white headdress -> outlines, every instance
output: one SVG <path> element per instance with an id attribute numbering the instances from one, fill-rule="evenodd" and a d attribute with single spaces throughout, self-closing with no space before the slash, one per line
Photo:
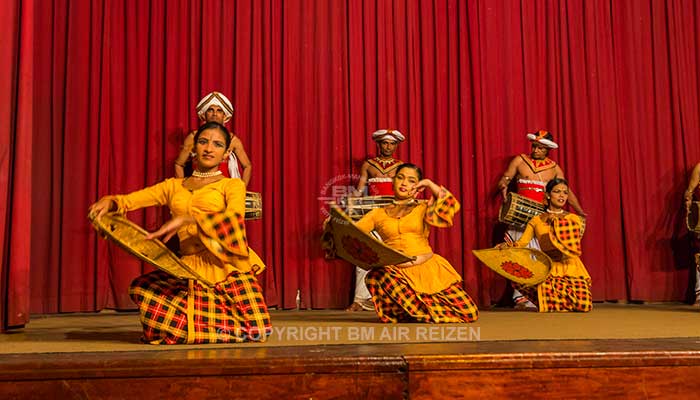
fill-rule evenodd
<path id="1" fill-rule="evenodd" d="M 377 142 L 381 142 L 382 140 L 389 139 L 394 140 L 397 142 L 402 142 L 405 140 L 405 136 L 397 130 L 387 129 L 376 130 L 372 135 L 372 139 Z"/>
<path id="2" fill-rule="evenodd" d="M 557 143 L 553 141 L 553 135 L 549 132 L 545 130 L 539 130 L 538 132 L 532 133 L 527 134 L 527 138 L 531 141 L 535 141 L 551 149 L 557 149 L 558 147 Z"/>
<path id="3" fill-rule="evenodd" d="M 223 109 L 225 115 L 224 120 L 225 123 L 232 117 L 233 113 L 233 108 L 231 103 L 227 97 L 222 94 L 215 91 L 208 94 L 202 98 L 196 107 L 196 111 L 200 119 L 205 120 L 204 116 L 207 110 L 213 105 L 217 105 Z"/>

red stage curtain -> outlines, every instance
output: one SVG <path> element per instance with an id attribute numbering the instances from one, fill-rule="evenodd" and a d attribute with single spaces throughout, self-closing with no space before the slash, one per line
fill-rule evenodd
<path id="1" fill-rule="evenodd" d="M 30 227 L 34 218 L 31 205 L 33 194 L 38 195 L 37 188 L 32 185 L 34 152 L 32 117 L 34 37 L 34 3 L 10 0 L 0 4 L 0 56 L 4 61 L 0 67 L 0 228 L 0 313 L 0 330 L 25 324 L 29 320 L 30 308 L 30 259 L 32 248 Z"/>
<path id="2" fill-rule="evenodd" d="M 235 110 L 231 128 L 241 137 L 254 164 L 250 190 L 263 193 L 264 219 L 250 223 L 251 244 L 270 266 L 262 279 L 269 303 L 291 308 L 300 289 L 303 307 L 344 307 L 351 299 L 353 273 L 349 264 L 324 261 L 318 239 L 325 213 L 322 199 L 342 192 L 358 172 L 362 160 L 376 151 L 369 133 L 387 127 L 402 130 L 408 140 L 399 146 L 398 157 L 423 166 L 426 176 L 448 187 L 463 203 L 454 228 L 434 231 L 431 242 L 465 278 L 465 288 L 485 307 L 503 297 L 505 281 L 477 263 L 470 250 L 491 246 L 499 201 L 494 187 L 512 155 L 529 151 L 525 132 L 548 128 L 562 147 L 551 154 L 562 166 L 589 217 L 583 259 L 592 276 L 594 299 L 665 301 L 685 299 L 690 277 L 680 204 L 689 168 L 700 159 L 698 128 L 698 27 L 700 12 L 694 1 L 540 1 L 518 2 L 348 0 L 232 1 L 215 0 L 93 1 L 54 0 L 31 11 L 31 2 L 9 2 L 2 7 L 3 38 L 12 38 L 1 72 L 1 141 L 16 150 L 1 159 L 0 183 L 7 191 L 0 215 L 4 222 L 1 280 L 9 309 L 25 302 L 31 281 L 31 313 L 49 313 L 133 307 L 126 294 L 129 281 L 147 267 L 96 238 L 85 217 L 88 205 L 102 195 L 139 189 L 173 175 L 173 162 L 185 133 L 197 126 L 194 106 L 202 95 L 216 89 L 231 97 Z M 149 228 L 156 228 L 168 215 L 161 210 L 149 210 L 129 216 Z M 19 179 L 26 173 L 16 162 L 30 156 L 33 181 Z M 35 37 L 33 55 L 27 53 L 26 28 Z M 12 272 L 27 277 L 14 283 Z M 29 61 L 33 72 L 21 74 Z M 29 101 L 32 111 L 21 113 Z"/>

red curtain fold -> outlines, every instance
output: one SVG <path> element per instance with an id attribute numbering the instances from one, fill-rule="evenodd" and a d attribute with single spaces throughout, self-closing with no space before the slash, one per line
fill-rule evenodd
<path id="1" fill-rule="evenodd" d="M 339 308 L 351 301 L 353 268 L 342 261 L 324 261 L 318 239 L 326 210 L 324 201 L 354 186 L 362 161 L 377 151 L 369 133 L 380 128 L 397 128 L 407 136 L 396 156 L 423 166 L 426 176 L 448 187 L 464 206 L 453 228 L 433 231 L 432 244 L 464 276 L 466 289 L 485 307 L 504 296 L 506 282 L 476 262 L 470 249 L 492 246 L 499 200 L 494 186 L 512 156 L 529 150 L 524 133 L 537 129 L 551 129 L 561 148 L 551 154 L 562 166 L 589 217 L 583 259 L 592 276 L 595 300 L 677 301 L 685 298 L 691 274 L 680 200 L 690 166 L 700 160 L 698 129 L 698 8 L 693 1 L 582 0 L 513 2 L 352 0 L 230 1 L 217 0 L 89 1 L 54 0 L 34 9 L 33 2 L 6 2 L 0 7 L 5 64 L 0 69 L 0 184 L 7 194 L 0 205 L 0 218 L 4 224 L 0 284 L 5 301 L 0 309 L 6 326 L 26 322 L 26 311 L 44 313 L 133 308 L 126 291 L 131 279 L 149 268 L 97 238 L 85 218 L 87 207 L 101 195 L 132 191 L 173 175 L 173 162 L 184 136 L 199 124 L 193 108 L 201 96 L 215 89 L 230 97 L 236 110 L 230 127 L 242 140 L 254 165 L 250 189 L 263 194 L 264 219 L 249 223 L 251 245 L 270 266 L 261 278 L 269 304 L 294 308 L 297 291 L 301 291 L 302 307 Z M 166 220 L 168 211 L 155 209 L 132 213 L 129 217 L 151 230 Z M 14 318 L 21 308 L 25 318 Z"/>
<path id="2" fill-rule="evenodd" d="M 0 319 L 0 330 L 23 325 L 30 319 L 30 258 L 32 250 L 31 226 L 34 219 L 31 206 L 32 196 L 42 193 L 40 189 L 33 187 L 32 172 L 35 142 L 33 136 L 32 104 L 34 84 L 33 66 L 34 60 L 34 38 L 33 34 L 34 2 L 7 1 L 0 6 L 0 55 L 6 61 L 0 69 L 0 227 Z"/>

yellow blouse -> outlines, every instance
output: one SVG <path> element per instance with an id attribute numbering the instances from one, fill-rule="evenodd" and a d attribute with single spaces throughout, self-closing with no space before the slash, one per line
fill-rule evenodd
<path id="1" fill-rule="evenodd" d="M 460 205 L 451 193 L 447 192 L 445 196 L 439 199 L 429 206 L 426 202 L 422 201 L 407 215 L 397 218 L 389 216 L 384 208 L 374 209 L 355 224 L 364 232 L 377 231 L 385 244 L 394 249 L 410 256 L 415 256 L 432 252 L 428 239 L 431 226 L 444 227 L 452 226 L 454 214 L 459 210 Z M 454 284 L 462 281 L 461 277 L 445 259 L 435 253 L 428 261 L 418 265 L 400 268 L 391 266 L 388 268 L 396 268 L 406 279 L 412 288 L 418 292 L 430 294 L 439 292 Z"/>
<path id="2" fill-rule="evenodd" d="M 260 273 L 266 266 L 255 252 L 248 248 L 244 222 L 246 189 L 243 181 L 239 179 L 223 179 L 192 191 L 183 187 L 183 178 L 171 178 L 153 186 L 125 195 L 111 196 L 117 204 L 120 213 L 151 206 L 160 206 L 167 205 L 170 209 L 173 217 L 187 215 L 193 216 L 196 222 L 182 227 L 177 231 L 181 245 L 199 250 L 181 257 L 182 261 L 212 282 L 222 282 L 232 271 Z"/>
<path id="3" fill-rule="evenodd" d="M 591 279 L 584 265 L 579 257 L 567 255 L 563 253 L 553 245 L 550 236 L 550 232 L 551 226 L 542 219 L 541 216 L 536 216 L 529 221 L 522 236 L 515 242 L 515 247 L 526 247 L 533 237 L 537 238 L 542 251 L 550 255 L 554 254 L 558 255 L 557 259 L 553 260 L 550 272 L 550 276 L 561 277 L 565 276 L 580 277 Z M 580 226 L 582 225 L 582 220 L 578 215 L 567 213 L 560 217 L 571 220 Z"/>

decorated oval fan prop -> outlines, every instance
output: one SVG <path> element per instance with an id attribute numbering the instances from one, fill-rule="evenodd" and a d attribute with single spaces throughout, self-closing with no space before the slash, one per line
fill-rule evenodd
<path id="1" fill-rule="evenodd" d="M 475 256 L 487 266 L 500 275 L 512 281 L 526 285 L 531 286 L 537 285 L 546 279 L 549 274 L 552 260 L 544 252 L 534 249 L 509 247 L 511 248 L 499 249 L 494 248 L 477 250 L 472 251 Z"/>
<path id="2" fill-rule="evenodd" d="M 323 240 L 327 258 L 341 258 L 364 269 L 404 263 L 415 259 L 391 248 L 359 229 L 350 218 L 336 204 L 330 204 L 330 216 L 324 229 Z"/>
<path id="3" fill-rule="evenodd" d="M 184 263 L 158 239 L 144 239 L 148 232 L 118 213 L 108 213 L 96 220 L 92 214 L 88 216 L 94 226 L 109 239 L 134 256 L 178 278 L 196 280 L 207 286 L 213 286 L 212 282 L 203 277 Z"/>

